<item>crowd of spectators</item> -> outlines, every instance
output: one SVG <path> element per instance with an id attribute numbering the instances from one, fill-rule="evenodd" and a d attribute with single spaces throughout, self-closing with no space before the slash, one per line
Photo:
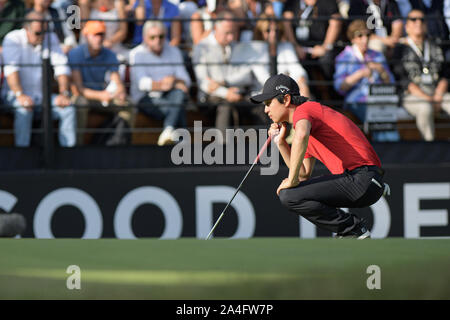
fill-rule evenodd
<path id="1" fill-rule="evenodd" d="M 251 106 L 247 97 L 261 89 L 265 80 L 274 72 L 288 74 L 298 82 L 302 95 L 351 112 L 361 123 L 365 123 L 372 85 L 383 84 L 397 86 L 401 106 L 413 117 L 424 140 L 435 140 L 434 118 L 437 113 L 450 113 L 450 99 L 446 61 L 450 59 L 450 0 L 128 0 L 24 0 L 0 0 L 0 18 L 1 108 L 13 110 L 15 146 L 30 146 L 33 121 L 41 117 L 43 100 L 41 64 L 43 51 L 49 52 L 56 88 L 52 97 L 52 116 L 59 121 L 59 144 L 68 147 L 83 143 L 83 134 L 90 110 L 113 114 L 116 131 L 101 143 L 109 145 L 130 144 L 129 129 L 133 127 L 138 112 L 164 122 L 158 145 L 172 144 L 174 129 L 186 126 L 186 104 L 209 105 L 215 112 L 215 126 L 221 130 L 244 123 L 252 125 L 268 125 L 262 106 Z M 378 141 L 398 141 L 400 137 L 396 129 L 373 132 L 372 139 Z M 68 7 L 77 4 L 82 22 L 79 29 L 68 23 Z"/>

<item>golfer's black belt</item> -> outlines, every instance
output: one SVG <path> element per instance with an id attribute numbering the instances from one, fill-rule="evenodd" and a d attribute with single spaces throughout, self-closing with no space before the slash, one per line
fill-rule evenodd
<path id="1" fill-rule="evenodd" d="M 377 166 L 360 166 L 362 167 L 358 167 L 350 171 L 351 172 L 357 172 L 361 170 L 365 170 L 365 169 L 369 171 L 373 171 L 375 172 L 382 177 L 384 176 L 384 172 L 386 172 L 381 168 Z"/>

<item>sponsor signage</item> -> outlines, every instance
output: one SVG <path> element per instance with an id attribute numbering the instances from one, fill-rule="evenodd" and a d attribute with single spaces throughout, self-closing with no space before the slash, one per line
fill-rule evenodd
<path id="1" fill-rule="evenodd" d="M 190 237 L 205 238 L 247 170 L 247 167 L 227 167 L 222 169 L 205 167 L 116 171 L 35 171 L 16 173 L 0 173 L 0 209 L 5 212 L 19 212 L 27 218 L 27 229 L 24 237 L 49 238 L 126 238 L 153 237 L 167 239 Z M 448 167 L 403 166 L 387 169 L 385 180 L 390 184 L 392 195 L 379 201 L 369 208 L 349 210 L 367 219 L 374 238 L 395 237 L 415 238 L 420 237 L 450 237 L 449 213 L 450 207 L 450 171 Z M 331 233 L 316 229 L 312 224 L 290 212 L 280 204 L 275 192 L 288 170 L 283 166 L 277 175 L 260 175 L 257 169 L 251 173 L 217 228 L 214 236 L 239 238 L 260 237 L 300 237 L 304 238 L 329 237 Z M 319 168 L 315 174 L 326 174 L 327 170 Z M 421 172 L 420 176 L 411 172 Z"/>

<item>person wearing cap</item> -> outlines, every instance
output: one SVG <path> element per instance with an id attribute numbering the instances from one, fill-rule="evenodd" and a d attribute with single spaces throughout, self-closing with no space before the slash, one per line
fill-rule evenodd
<path id="1" fill-rule="evenodd" d="M 53 32 L 46 33 L 46 25 L 40 21 L 46 18 L 40 13 L 30 12 L 24 17 L 27 21 L 22 29 L 12 31 L 7 34 L 3 42 L 3 57 L 5 66 L 4 71 L 6 79 L 6 96 L 5 101 L 14 109 L 14 123 L 15 145 L 21 147 L 28 147 L 31 142 L 31 129 L 34 116 L 38 117 L 41 115 L 43 98 L 42 85 L 42 52 L 49 52 L 50 62 L 53 66 L 54 74 L 58 84 L 59 94 L 51 96 L 52 117 L 59 120 L 59 142 L 61 146 L 68 147 L 74 146 L 76 142 L 76 114 L 75 109 L 70 100 L 69 83 L 70 69 L 67 65 L 67 57 L 62 51 L 57 37 Z"/>
<path id="2" fill-rule="evenodd" d="M 92 20 L 86 23 L 82 31 L 86 39 L 86 43 L 79 46 L 68 53 L 69 63 L 72 70 L 72 77 L 74 84 L 73 90 L 74 98 L 78 113 L 78 125 L 79 129 L 86 129 L 89 109 L 94 107 L 97 112 L 117 113 L 117 120 L 123 126 L 132 128 L 134 116 L 133 108 L 127 100 L 126 91 L 118 72 L 119 66 L 119 62 L 114 52 L 102 46 L 106 31 L 105 22 Z M 125 138 L 113 134 L 105 143 L 109 145 L 126 144 Z M 83 144 L 83 135 L 82 130 L 79 130 L 79 144 Z"/>
<path id="3" fill-rule="evenodd" d="M 378 156 L 360 129 L 349 119 L 342 114 L 317 102 L 309 101 L 301 95 L 297 83 L 288 76 L 281 74 L 270 77 L 265 83 L 262 93 L 251 98 L 252 103 L 264 103 L 266 113 L 273 122 L 268 134 L 274 136 L 274 140 L 289 170 L 288 178 L 284 179 L 277 190 L 281 203 L 293 212 L 302 216 L 320 228 L 336 233 L 340 237 L 352 237 L 362 239 L 370 237 L 370 232 L 359 217 L 354 214 L 344 212 L 340 207 L 353 208 L 367 207 L 378 201 L 388 187 L 383 181 L 383 172 Z M 331 174 L 319 177 L 311 177 L 317 159 L 327 167 Z M 287 123 L 291 123 L 295 131 L 291 147 L 286 141 Z"/>

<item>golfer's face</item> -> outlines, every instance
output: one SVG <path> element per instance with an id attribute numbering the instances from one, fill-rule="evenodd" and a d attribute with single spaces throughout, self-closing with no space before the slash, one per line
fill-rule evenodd
<path id="1" fill-rule="evenodd" d="M 281 103 L 275 98 L 272 99 L 264 101 L 265 107 L 265 112 L 274 123 L 278 123 L 283 121 L 285 120 L 284 118 L 286 109 L 283 103 Z"/>

